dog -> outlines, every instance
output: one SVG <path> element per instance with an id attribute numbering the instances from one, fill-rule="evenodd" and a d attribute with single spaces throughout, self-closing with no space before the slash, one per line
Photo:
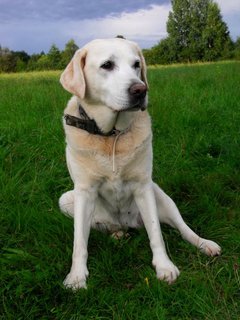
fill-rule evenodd
<path id="1" fill-rule="evenodd" d="M 75 290 L 86 287 L 86 280 L 88 276 L 87 262 L 88 252 L 87 248 L 90 229 L 93 228 L 112 233 L 131 228 L 145 227 L 147 232 L 153 257 L 152 263 L 156 270 L 156 275 L 159 280 L 163 280 L 170 284 L 176 280 L 180 273 L 178 269 L 168 257 L 161 231 L 160 222 L 165 223 L 179 230 L 183 238 L 210 256 L 220 255 L 221 248 L 215 242 L 201 238 L 188 227 L 181 216 L 173 200 L 156 184 L 152 180 L 152 134 L 150 117 L 147 111 L 148 97 L 148 88 L 146 64 L 142 52 L 136 43 L 121 38 L 93 40 L 77 51 L 61 75 L 60 81 L 63 87 L 73 95 L 65 108 L 63 122 L 66 138 L 66 157 L 68 169 L 74 184 L 74 189 L 63 194 L 59 200 L 60 210 L 67 215 L 74 218 L 74 242 L 71 269 L 64 282 L 65 287 Z"/>

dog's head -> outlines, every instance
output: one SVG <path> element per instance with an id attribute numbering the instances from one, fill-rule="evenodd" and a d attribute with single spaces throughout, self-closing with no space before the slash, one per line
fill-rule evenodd
<path id="1" fill-rule="evenodd" d="M 94 40 L 81 49 L 77 51 L 61 76 L 60 82 L 66 90 L 89 103 L 97 105 L 100 104 L 108 107 L 115 111 L 134 110 L 145 109 L 147 106 L 147 94 L 148 86 L 146 74 L 146 66 L 144 58 L 140 49 L 136 43 L 119 38 L 114 39 L 100 40 Z"/>

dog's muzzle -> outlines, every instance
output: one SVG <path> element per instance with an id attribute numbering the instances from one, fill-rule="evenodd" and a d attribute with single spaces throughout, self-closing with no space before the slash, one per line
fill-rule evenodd
<path id="1" fill-rule="evenodd" d="M 145 100 L 147 92 L 147 87 L 145 84 L 141 83 L 136 83 L 131 85 L 128 91 L 129 92 L 130 102 L 130 107 L 126 110 L 131 111 L 137 111 L 141 109 L 143 112 L 146 108 L 146 105 Z"/>

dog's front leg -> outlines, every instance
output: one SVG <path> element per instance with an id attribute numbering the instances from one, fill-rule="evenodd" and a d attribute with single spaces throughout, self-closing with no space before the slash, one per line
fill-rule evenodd
<path id="1" fill-rule="evenodd" d="M 179 271 L 176 266 L 172 263 L 167 254 L 164 242 L 161 231 L 160 224 L 158 217 L 155 197 L 153 187 L 153 183 L 151 182 L 146 185 L 138 188 L 137 189 L 134 194 L 136 203 L 138 207 L 144 224 L 150 241 L 150 245 L 152 250 L 153 256 L 152 264 L 156 268 L 157 278 L 161 280 L 164 280 L 170 284 L 175 281 L 179 274 Z"/>
<path id="2" fill-rule="evenodd" d="M 91 225 L 92 216 L 94 208 L 94 204 L 96 195 L 96 191 L 83 189 L 79 186 L 74 188 L 74 240 L 72 260 L 72 264 L 70 272 L 64 281 L 64 285 L 68 288 L 75 290 L 82 288 L 86 288 L 86 279 L 88 275 L 87 262 L 88 253 L 87 248 L 88 241 Z"/>

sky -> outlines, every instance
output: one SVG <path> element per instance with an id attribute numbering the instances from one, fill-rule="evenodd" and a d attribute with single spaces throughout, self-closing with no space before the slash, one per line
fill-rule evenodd
<path id="1" fill-rule="evenodd" d="M 65 45 L 70 39 L 74 39 L 79 48 L 91 40 L 98 38 L 110 38 L 120 34 L 131 40 L 138 42 L 142 48 L 149 48 L 156 44 L 163 38 L 167 37 L 166 24 L 171 6 L 171 0 L 78 0 L 0 0 L 0 45 L 15 51 L 25 51 L 30 54 L 44 52 L 48 52 L 53 43 L 62 51 Z M 240 34 L 240 0 L 215 0 L 219 5 L 223 19 L 227 23 L 232 39 L 235 40 Z"/>

